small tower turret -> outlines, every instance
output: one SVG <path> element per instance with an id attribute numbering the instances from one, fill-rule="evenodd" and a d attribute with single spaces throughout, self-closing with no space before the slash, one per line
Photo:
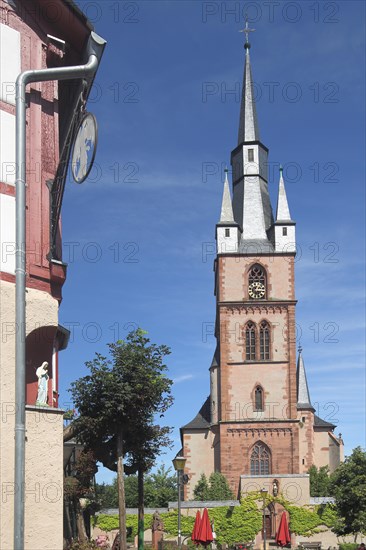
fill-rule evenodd
<path id="1" fill-rule="evenodd" d="M 216 226 L 217 254 L 234 253 L 238 252 L 239 237 L 240 235 L 239 227 L 234 218 L 228 178 L 228 170 L 226 167 L 221 211 L 220 220 Z"/>
<path id="2" fill-rule="evenodd" d="M 274 226 L 274 230 L 275 248 L 276 252 L 296 252 L 296 247 L 295 222 L 291 218 L 286 193 L 283 175 L 283 168 L 280 166 L 280 175 L 276 219 Z"/>

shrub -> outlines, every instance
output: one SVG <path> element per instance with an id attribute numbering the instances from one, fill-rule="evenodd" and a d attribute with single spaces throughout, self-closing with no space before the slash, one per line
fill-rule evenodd
<path id="1" fill-rule="evenodd" d="M 357 550 L 357 549 L 359 545 L 355 543 L 340 543 L 339 546 L 339 550 Z"/>

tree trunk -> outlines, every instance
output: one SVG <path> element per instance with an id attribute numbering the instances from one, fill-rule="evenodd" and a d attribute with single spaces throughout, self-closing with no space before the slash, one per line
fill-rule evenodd
<path id="1" fill-rule="evenodd" d="M 126 510 L 125 501 L 124 478 L 123 451 L 123 432 L 121 428 L 118 434 L 117 441 L 117 469 L 118 491 L 119 513 L 119 521 L 120 543 L 120 550 L 127 550 L 126 531 Z"/>
<path id="2" fill-rule="evenodd" d="M 72 529 L 70 516 L 69 505 L 69 499 L 64 499 L 64 540 L 69 544 L 71 543 L 72 537 Z M 64 546 L 67 547 L 67 545 Z"/>
<path id="3" fill-rule="evenodd" d="M 88 540 L 85 527 L 83 512 L 80 504 L 80 500 L 76 497 L 74 500 L 75 504 L 76 516 L 76 520 L 78 536 L 78 540 L 82 542 L 84 542 Z"/>
<path id="4" fill-rule="evenodd" d="M 143 471 L 140 467 L 138 470 L 138 550 L 144 550 L 144 475 Z"/>

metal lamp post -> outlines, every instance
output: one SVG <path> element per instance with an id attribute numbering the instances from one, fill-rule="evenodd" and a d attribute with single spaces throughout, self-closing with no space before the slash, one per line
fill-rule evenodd
<path id="1" fill-rule="evenodd" d="M 263 500 L 263 550 L 266 550 L 266 531 L 265 512 L 265 498 L 268 492 L 267 489 L 263 488 L 262 488 L 260 492 L 261 492 Z"/>
<path id="2" fill-rule="evenodd" d="M 178 548 L 181 549 L 181 484 L 181 474 L 184 469 L 185 463 L 187 459 L 182 456 L 176 456 L 173 460 L 173 465 L 177 473 L 178 496 Z"/>

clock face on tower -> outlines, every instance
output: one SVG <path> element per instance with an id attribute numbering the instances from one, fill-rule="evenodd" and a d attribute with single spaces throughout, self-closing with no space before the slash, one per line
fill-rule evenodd
<path id="1" fill-rule="evenodd" d="M 256 281 L 258 282 L 253 282 L 249 285 L 249 289 L 248 290 L 250 298 L 255 299 L 261 299 L 265 297 L 265 287 L 263 283 Z"/>

